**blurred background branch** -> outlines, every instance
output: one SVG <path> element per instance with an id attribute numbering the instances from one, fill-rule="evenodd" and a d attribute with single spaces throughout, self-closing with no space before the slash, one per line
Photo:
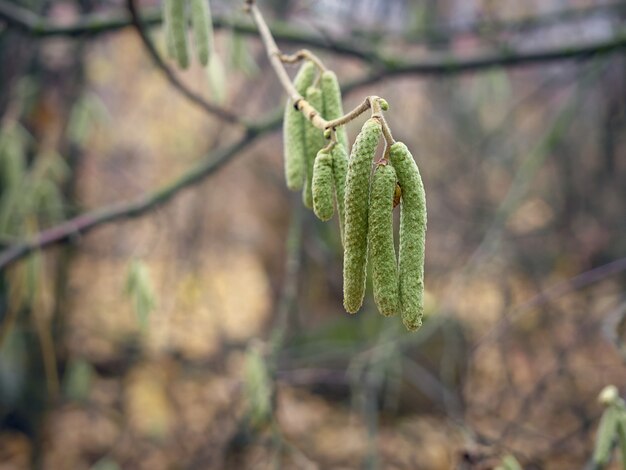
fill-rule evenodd
<path id="1" fill-rule="evenodd" d="M 365 50 L 353 42 L 343 42 L 311 35 L 285 25 L 271 24 L 272 32 L 277 40 L 295 44 L 323 49 L 377 63 L 382 63 L 385 70 L 397 73 L 434 74 L 450 74 L 478 70 L 495 66 L 511 66 L 567 59 L 584 58 L 597 54 L 611 53 L 626 47 L 626 38 L 623 32 L 608 40 L 574 44 L 561 47 L 553 47 L 527 52 L 507 51 L 483 54 L 470 58 L 449 56 L 409 62 L 397 57 L 383 55 L 373 50 Z M 35 37 L 95 35 L 127 27 L 140 21 L 146 26 L 158 26 L 161 22 L 160 9 L 153 9 L 139 17 L 120 13 L 112 18 L 99 14 L 81 19 L 73 26 L 57 26 L 49 24 L 47 20 L 21 7 L 4 0 L 0 0 L 0 16 L 8 25 Z M 456 35 L 467 31 L 481 34 L 487 29 L 491 32 L 527 31 L 532 29 L 554 25 L 555 23 L 579 20 L 595 13 L 618 13 L 626 9 L 626 2 L 567 10 L 540 17 L 510 23 L 488 22 L 444 28 L 427 33 L 433 37 L 445 37 L 447 43 Z M 213 24 L 216 29 L 227 28 L 243 34 L 256 35 L 258 31 L 253 26 L 240 20 L 229 20 L 215 15 Z"/>

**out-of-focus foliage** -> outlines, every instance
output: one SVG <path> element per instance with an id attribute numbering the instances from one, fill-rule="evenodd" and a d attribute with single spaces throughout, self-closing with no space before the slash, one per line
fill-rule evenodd
<path id="1" fill-rule="evenodd" d="M 156 302 L 155 295 L 150 278 L 147 267 L 139 261 L 133 261 L 129 268 L 126 283 L 125 292 L 131 301 L 141 327 L 144 330 L 148 328 L 149 315 L 154 310 Z"/>
<path id="2" fill-rule="evenodd" d="M 602 415 L 598 428 L 593 456 L 593 461 L 597 468 L 605 468 L 611 460 L 614 448 L 617 448 L 621 455 L 622 467 L 626 469 L 626 406 L 624 400 L 619 397 L 619 393 L 616 387 L 611 385 L 604 388 L 599 395 L 599 402 L 606 407 Z"/>

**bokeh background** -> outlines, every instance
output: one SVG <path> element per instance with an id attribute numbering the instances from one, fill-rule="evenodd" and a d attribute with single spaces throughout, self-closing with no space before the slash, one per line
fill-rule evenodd
<path id="1" fill-rule="evenodd" d="M 350 317 L 342 308 L 342 251 L 337 222 L 320 223 L 284 185 L 280 120 L 285 97 L 241 2 L 211 1 L 216 24 L 216 54 L 207 70 L 196 64 L 183 72 L 164 59 L 181 83 L 204 99 L 262 127 L 246 138 L 241 125 L 227 122 L 187 99 L 154 62 L 130 21 L 126 3 L 119 0 L 0 0 L 0 258 L 39 233 L 54 238 L 65 219 L 79 223 L 117 213 L 88 232 L 61 226 L 69 235 L 0 269 L 0 469 L 236 469 L 240 468 L 339 469 L 489 469 L 515 458 L 523 469 L 588 469 L 602 408 L 596 396 L 609 383 L 626 393 L 626 132 L 625 2 L 582 0 L 362 0 L 258 0 L 285 53 L 308 47 L 341 77 L 346 111 L 372 93 L 386 98 L 392 108 L 386 115 L 395 137 L 412 148 L 425 184 L 429 217 L 426 259 L 426 319 L 419 333 L 406 333 L 398 318 L 381 318 L 368 291 L 362 312 Z M 146 33 L 163 57 L 165 49 L 158 2 L 139 1 Z M 364 120 L 363 116 L 347 126 L 351 142 Z M 163 187 L 170 192 L 152 200 Z"/>

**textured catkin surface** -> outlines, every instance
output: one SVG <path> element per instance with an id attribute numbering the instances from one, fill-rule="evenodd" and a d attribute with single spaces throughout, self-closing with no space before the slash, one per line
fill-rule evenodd
<path id="1" fill-rule="evenodd" d="M 345 219 L 345 188 L 348 165 L 348 160 L 347 147 L 340 143 L 337 143 L 333 148 L 331 153 L 332 157 L 332 164 L 333 178 L 335 190 L 335 196 L 337 203 L 337 207 L 340 230 L 342 243 L 344 243 Z"/>
<path id="2" fill-rule="evenodd" d="M 213 31 L 211 14 L 208 0 L 191 0 L 191 14 L 192 28 L 194 36 L 196 54 L 200 63 L 204 66 L 208 65 L 210 52 L 213 47 Z"/>
<path id="3" fill-rule="evenodd" d="M 369 119 L 363 126 L 353 146 L 349 162 L 345 190 L 345 218 L 343 279 L 344 283 L 344 308 L 351 313 L 356 313 L 362 305 L 365 288 L 367 257 L 368 205 L 369 185 L 372 162 L 382 132 L 380 122 L 375 119 Z"/>
<path id="4" fill-rule="evenodd" d="M 342 117 L 344 113 L 343 110 L 341 92 L 338 80 L 336 75 L 333 71 L 327 70 L 322 73 L 320 81 L 320 87 L 322 91 L 323 99 L 323 116 L 325 119 L 330 121 Z M 345 126 L 342 126 L 336 130 L 338 140 L 346 149 L 348 146 L 348 141 Z"/>
<path id="5" fill-rule="evenodd" d="M 427 219 L 425 193 L 421 177 L 417 166 L 407 147 L 400 141 L 390 147 L 390 158 L 402 190 L 401 205 L 400 239 L 399 256 L 399 285 L 400 307 L 403 322 L 410 331 L 421 327 L 423 311 L 425 238 Z"/>
<path id="6" fill-rule="evenodd" d="M 379 165 L 376 169 L 372 178 L 368 218 L 368 233 L 369 261 L 372 267 L 372 277 L 375 302 L 380 312 L 386 316 L 394 315 L 398 308 L 398 270 L 393 235 L 393 201 L 396 184 L 396 173 L 392 165 Z"/>
<path id="7" fill-rule="evenodd" d="M 305 120 L 305 171 L 306 177 L 303 192 L 303 201 L 306 207 L 313 208 L 312 185 L 312 181 L 314 162 L 318 151 L 326 145 L 326 140 L 322 131 L 314 126 L 309 120 Z M 310 86 L 306 92 L 305 98 L 319 113 L 323 105 L 321 89 Z"/>
<path id="8" fill-rule="evenodd" d="M 186 2 L 179 0 L 168 0 L 166 7 L 168 10 L 168 16 L 170 20 L 170 27 L 173 40 L 174 50 L 179 67 L 186 68 L 189 66 L 189 59 L 187 39 L 186 6 Z"/>
<path id="9" fill-rule="evenodd" d="M 304 131 L 305 119 L 301 112 L 295 109 L 293 101 L 288 98 L 285 108 L 283 126 L 284 155 L 285 177 L 288 188 L 292 190 L 299 190 L 303 187 L 305 176 L 305 142 Z M 316 75 L 316 66 L 311 62 L 307 61 L 301 67 L 294 79 L 294 85 L 299 94 L 304 96 L 308 87 L 313 83 Z"/>
<path id="10" fill-rule="evenodd" d="M 176 54 L 174 42 L 174 39 L 171 28 L 171 7 L 170 5 L 173 0 L 163 0 L 162 6 L 163 28 L 165 36 L 167 56 L 171 59 L 176 59 Z"/>
<path id="11" fill-rule="evenodd" d="M 333 192 L 332 156 L 327 150 L 323 149 L 318 152 L 315 159 L 312 183 L 313 209 L 317 217 L 323 221 L 329 220 L 332 216 L 334 211 Z"/>

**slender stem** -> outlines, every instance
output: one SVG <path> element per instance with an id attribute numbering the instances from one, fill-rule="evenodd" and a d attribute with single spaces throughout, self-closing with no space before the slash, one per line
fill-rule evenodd
<path id="1" fill-rule="evenodd" d="M 258 8 L 253 0 L 247 0 L 247 5 L 250 13 L 257 27 L 271 64 L 281 84 L 291 99 L 295 103 L 303 99 L 296 89 L 285 69 L 281 60 L 281 52 L 277 45 L 269 28 Z"/>
<path id="2" fill-rule="evenodd" d="M 327 70 L 323 63 L 316 54 L 307 49 L 303 49 L 293 54 L 289 55 L 280 53 L 279 57 L 283 63 L 295 63 L 299 62 L 303 60 L 309 60 L 315 64 L 318 69 L 322 72 Z"/>
<path id="3" fill-rule="evenodd" d="M 257 27 L 271 64 L 284 89 L 298 110 L 317 128 L 323 131 L 330 129 L 333 133 L 336 128 L 351 121 L 369 109 L 371 109 L 381 123 L 386 141 L 390 145 L 395 142 L 382 113 L 381 104 L 381 98 L 377 96 L 369 96 L 356 108 L 340 118 L 330 121 L 323 118 L 318 111 L 299 94 L 286 71 L 283 62 L 291 63 L 306 59 L 313 61 L 322 71 L 326 69 L 318 58 L 308 50 L 302 50 L 292 55 L 285 55 L 280 51 L 264 18 L 257 6 L 256 0 L 246 0 L 247 7 Z"/>
<path id="4" fill-rule="evenodd" d="M 247 7 L 257 27 L 271 64 L 283 88 L 298 110 L 318 129 L 324 130 L 328 127 L 328 123 L 312 105 L 311 105 L 299 94 L 291 80 L 283 64 L 283 57 L 285 57 L 279 49 L 267 24 L 256 4 L 255 0 L 246 0 Z"/>
<path id="5" fill-rule="evenodd" d="M 353 120 L 362 114 L 366 111 L 371 108 L 371 97 L 368 96 L 362 103 L 342 117 L 332 120 L 327 123 L 327 128 L 334 129 L 339 126 L 344 125 Z"/>
<path id="6" fill-rule="evenodd" d="M 381 114 L 380 119 L 382 130 L 383 135 L 387 144 L 387 148 L 391 147 L 392 145 L 396 143 L 396 142 L 392 135 L 389 125 Z"/>
<path id="7" fill-rule="evenodd" d="M 371 80 L 379 80 L 382 74 L 388 76 L 409 74 L 414 75 L 453 75 L 479 71 L 488 71 L 495 67 L 517 67 L 548 62 L 578 59 L 585 60 L 595 55 L 616 53 L 626 48 L 626 39 L 623 32 L 617 32 L 613 38 L 521 52 L 501 51 L 487 52 L 467 57 L 441 56 L 408 62 L 400 57 L 383 55 L 372 49 L 365 49 L 353 41 L 332 40 L 303 32 L 286 24 L 277 23 L 271 27 L 280 41 L 328 50 L 334 53 L 353 57 L 378 65 L 378 72 Z M 98 13 L 81 16 L 74 23 L 60 24 L 5 0 L 0 0 L 0 18 L 9 27 L 20 31 L 32 37 L 41 38 L 59 36 L 75 38 L 92 37 L 127 27 L 132 23 L 128 17 L 120 12 L 106 15 Z M 591 19 L 595 13 L 610 12 L 620 13 L 626 6 L 626 2 L 618 2 L 608 5 L 600 5 L 557 12 L 513 22 L 480 21 L 476 23 L 457 26 L 450 26 L 434 31 L 430 31 L 423 37 L 406 38 L 410 42 L 432 42 L 432 38 L 449 38 L 449 36 L 466 32 L 480 32 L 487 26 L 491 32 L 513 31 L 519 32 L 584 18 Z M 230 29 L 246 35 L 257 34 L 255 29 L 241 22 L 215 15 L 213 27 Z M 143 19 L 146 27 L 161 24 L 160 8 L 147 8 Z M 435 44 L 441 40 L 434 39 Z"/>

